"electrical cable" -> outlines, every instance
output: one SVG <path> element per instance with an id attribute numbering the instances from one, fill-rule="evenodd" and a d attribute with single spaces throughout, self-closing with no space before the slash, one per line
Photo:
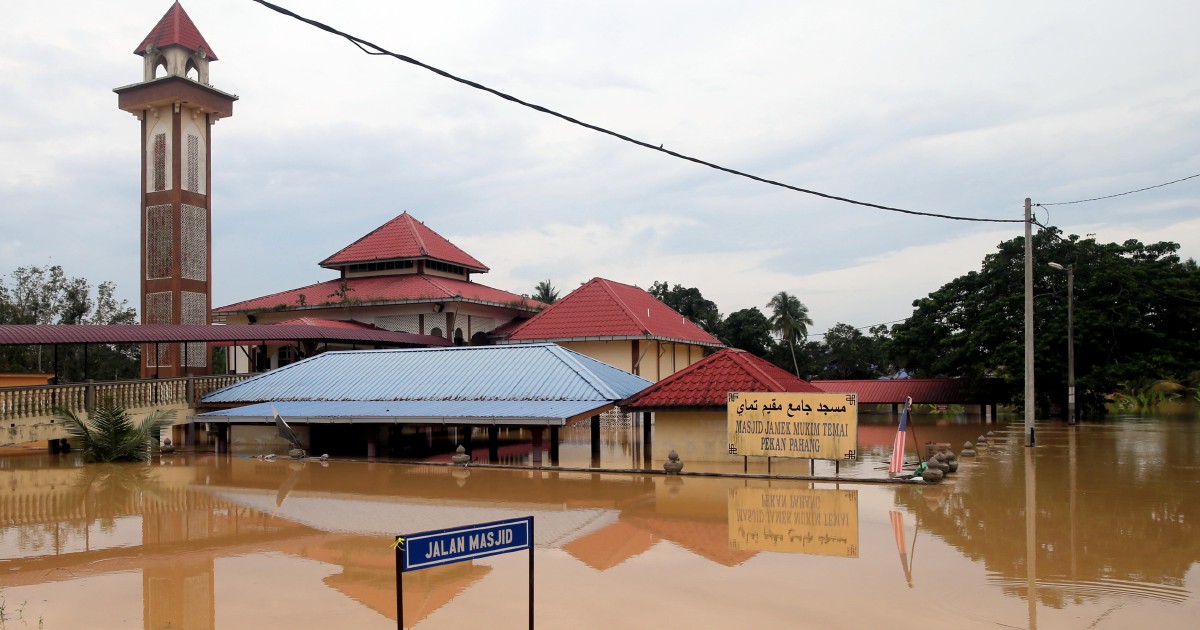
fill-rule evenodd
<path id="1" fill-rule="evenodd" d="M 1163 187 L 1200 177 L 1200 173 L 1192 175 L 1171 181 L 1115 194 L 1079 200 L 1062 202 L 1042 203 L 1033 204 L 1039 207 L 1076 204 L 1107 199 L 1123 196 L 1145 191 Z"/>
<path id="2" fill-rule="evenodd" d="M 336 29 L 323 23 L 300 15 L 265 0 L 252 0 L 264 7 L 345 39 L 368 55 L 387 56 L 420 67 L 443 77 L 525 107 L 560 119 L 569 123 L 680 159 L 762 183 L 835 201 L 904 214 L 962 221 L 993 223 L 1023 223 L 1025 219 L 997 219 L 962 216 L 911 210 L 863 201 L 803 188 L 723 166 L 681 153 L 666 149 L 661 145 L 654 145 L 590 123 L 585 122 L 542 106 L 522 100 L 516 97 L 476 82 L 455 75 L 402 54 L 392 52 L 368 41 Z"/>

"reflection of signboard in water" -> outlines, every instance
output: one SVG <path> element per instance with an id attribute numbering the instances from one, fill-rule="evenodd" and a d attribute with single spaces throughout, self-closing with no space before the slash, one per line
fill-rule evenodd
<path id="1" fill-rule="evenodd" d="M 856 490 L 833 490 L 771 487 L 767 488 L 745 487 L 730 489 L 728 503 L 728 515 L 730 547 L 735 549 L 836 556 L 858 558 L 859 529 L 858 524 L 858 498 Z"/>
<path id="2" fill-rule="evenodd" d="M 857 413 L 856 394 L 769 392 L 754 392 L 744 393 L 730 392 L 727 399 L 728 451 L 729 455 L 780 457 L 834 460 L 857 459 Z"/>

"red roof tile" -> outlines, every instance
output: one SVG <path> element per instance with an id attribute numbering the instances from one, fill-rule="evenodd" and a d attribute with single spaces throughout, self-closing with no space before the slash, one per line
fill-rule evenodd
<path id="1" fill-rule="evenodd" d="M 368 304 L 455 300 L 502 305 L 519 304 L 518 308 L 537 309 L 541 303 L 522 296 L 471 282 L 418 274 L 360 277 L 346 279 L 349 299 Z M 340 290 L 341 280 L 335 279 L 324 282 L 236 303 L 214 309 L 215 313 L 225 313 L 268 310 L 283 306 L 288 310 L 301 308 L 299 295 L 305 295 L 304 304 L 308 307 L 323 307 L 338 306 L 341 300 L 333 294 Z"/>
<path id="2" fill-rule="evenodd" d="M 627 409 L 725 407 L 728 392 L 821 392 L 822 390 L 763 359 L 743 350 L 726 348 L 678 372 L 620 403 L 620 407 Z"/>
<path id="3" fill-rule="evenodd" d="M 643 289 L 600 278 L 594 278 L 535 316 L 511 335 L 510 339 L 516 341 L 561 341 L 573 339 L 606 338 L 627 339 L 631 338 L 671 340 L 715 347 L 722 346 L 720 341 Z"/>
<path id="4" fill-rule="evenodd" d="M 932 378 L 928 379 L 836 380 L 814 380 L 813 384 L 828 392 L 857 392 L 859 404 L 900 404 L 910 395 L 916 404 L 958 404 L 984 402 L 968 397 L 964 390 L 965 383 L 959 378 Z"/>
<path id="5" fill-rule="evenodd" d="M 209 60 L 216 61 L 217 57 L 180 4 L 175 2 L 133 53 L 144 56 L 147 46 L 152 44 L 159 49 L 169 45 L 179 45 L 193 52 L 204 51 Z"/>
<path id="6" fill-rule="evenodd" d="M 319 263 L 321 267 L 334 268 L 349 264 L 385 260 L 429 258 L 465 267 L 476 272 L 487 272 L 488 267 L 405 212 Z"/>

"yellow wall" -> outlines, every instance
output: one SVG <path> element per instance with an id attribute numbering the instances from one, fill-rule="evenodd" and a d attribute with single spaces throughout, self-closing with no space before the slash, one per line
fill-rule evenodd
<path id="1" fill-rule="evenodd" d="M 663 456 L 672 449 L 676 450 L 684 461 L 727 462 L 733 461 L 727 451 L 727 411 L 723 408 L 717 411 L 656 412 L 654 418 L 654 447 L 656 454 Z"/>
<path id="2" fill-rule="evenodd" d="M 587 341 L 585 342 L 565 342 L 558 345 L 592 358 L 627 372 L 632 372 L 632 341 Z M 650 375 L 645 374 L 643 369 L 643 377 L 652 380 L 656 380 Z"/>
<path id="3" fill-rule="evenodd" d="M 637 374 L 655 383 L 701 360 L 705 356 L 703 347 L 688 344 L 639 340 L 563 342 L 558 344 L 622 370 Z M 633 364 L 640 356 L 640 361 L 635 371 Z M 636 346 L 636 357 L 633 351 Z"/>

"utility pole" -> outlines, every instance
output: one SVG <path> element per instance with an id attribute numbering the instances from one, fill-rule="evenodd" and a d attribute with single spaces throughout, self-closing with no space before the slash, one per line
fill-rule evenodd
<path id="1" fill-rule="evenodd" d="M 1068 409 L 1067 413 L 1069 425 L 1076 425 L 1076 413 L 1075 382 L 1073 336 L 1073 264 L 1064 266 L 1055 262 L 1047 263 L 1052 267 L 1066 272 L 1068 283 Z"/>
<path id="2" fill-rule="evenodd" d="M 1034 417 L 1034 342 L 1033 318 L 1034 314 L 1033 297 L 1033 260 L 1031 199 L 1026 197 L 1025 202 L 1025 362 L 1025 409 L 1024 424 L 1025 446 L 1031 447 L 1035 446 Z"/>

